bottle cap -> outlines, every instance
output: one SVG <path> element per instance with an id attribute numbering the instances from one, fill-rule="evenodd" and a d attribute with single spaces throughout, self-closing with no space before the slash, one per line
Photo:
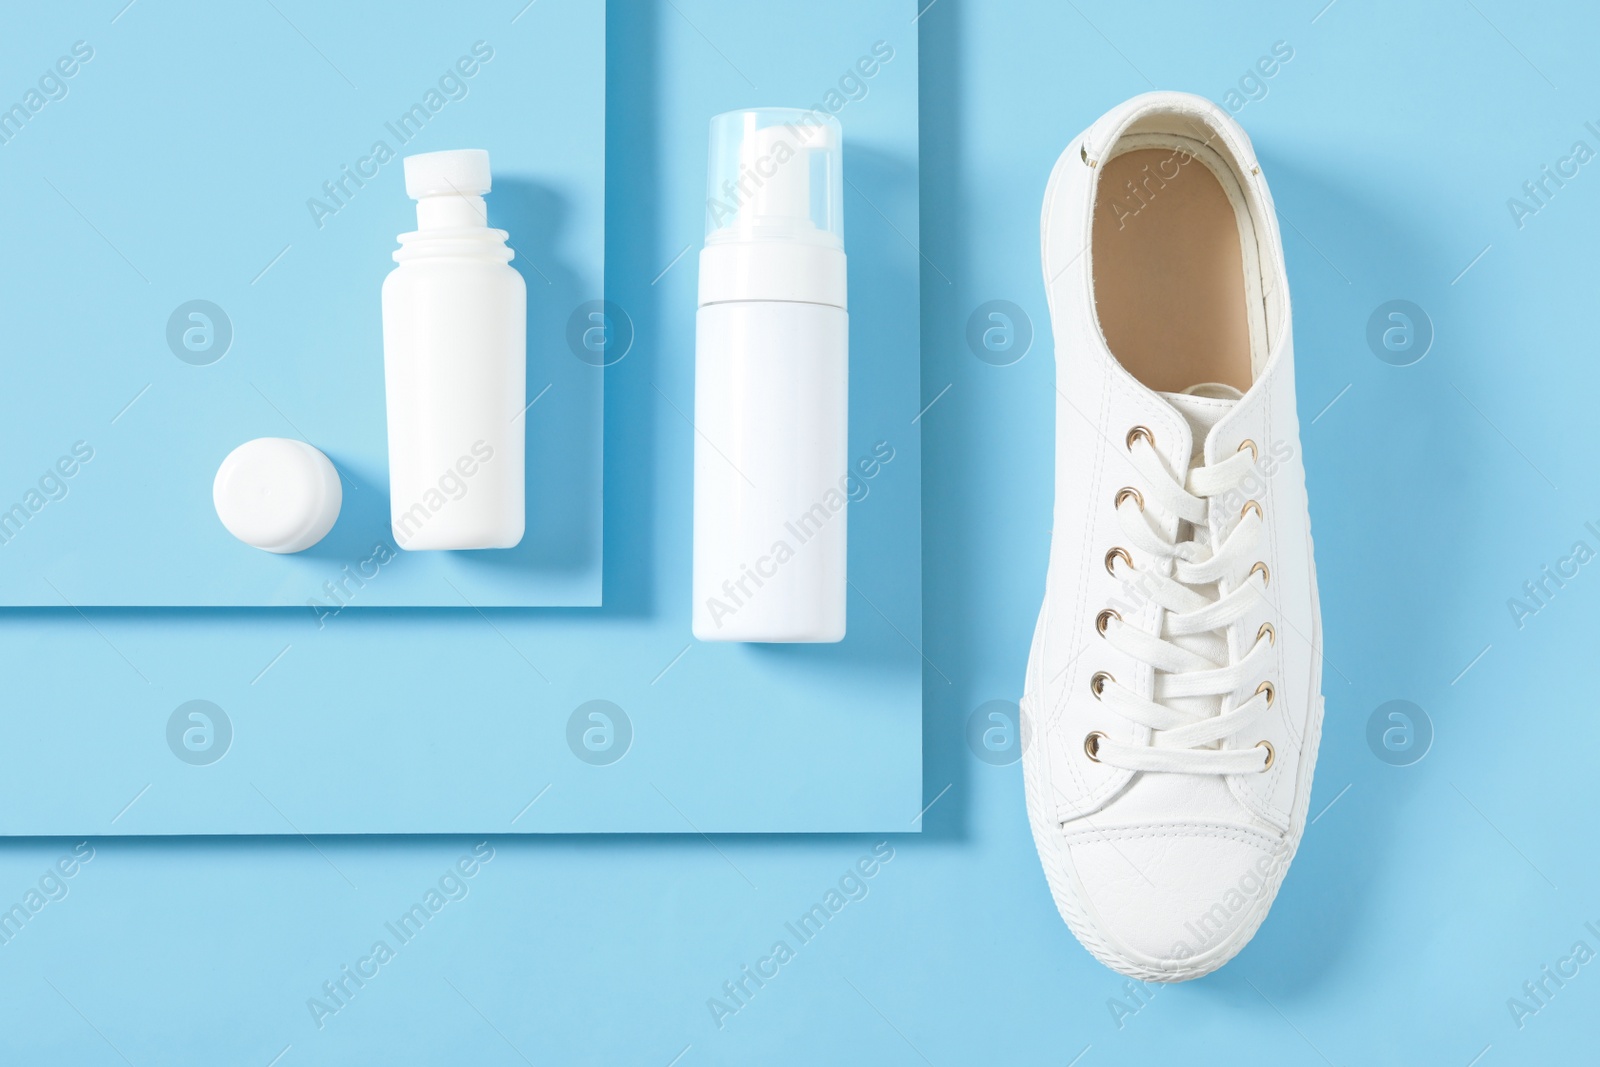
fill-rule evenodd
<path id="1" fill-rule="evenodd" d="M 342 506 L 342 490 L 339 475 L 326 455 L 306 442 L 283 438 L 257 438 L 238 446 L 224 459 L 213 482 L 213 500 L 218 517 L 229 532 L 243 543 L 274 553 L 297 553 L 316 544 L 332 529 Z"/>
<path id="2" fill-rule="evenodd" d="M 413 199 L 442 195 L 482 196 L 491 190 L 489 155 L 485 149 L 461 149 L 420 154 L 404 157 L 403 164 L 407 195 Z"/>
<path id="3" fill-rule="evenodd" d="M 762 108 L 722 113 L 711 119 L 707 209 L 707 242 L 785 240 L 842 247 L 842 130 L 837 118 L 823 111 L 788 108 Z"/>

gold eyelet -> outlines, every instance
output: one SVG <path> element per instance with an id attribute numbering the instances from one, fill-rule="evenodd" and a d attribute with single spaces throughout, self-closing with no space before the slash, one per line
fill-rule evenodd
<path id="1" fill-rule="evenodd" d="M 1255 692 L 1259 694 L 1264 692 L 1267 698 L 1267 703 L 1269 708 L 1273 705 L 1275 698 L 1275 687 L 1268 681 L 1263 681 L 1258 686 Z"/>
<path id="2" fill-rule="evenodd" d="M 1275 750 L 1271 743 L 1263 739 L 1254 747 L 1265 748 L 1267 754 L 1265 762 L 1261 770 L 1263 772 L 1271 768 L 1275 760 Z"/>
<path id="3" fill-rule="evenodd" d="M 1114 677 L 1107 672 L 1101 671 L 1096 673 L 1091 677 L 1090 684 L 1091 694 L 1097 699 L 1101 699 L 1106 682 L 1115 682 Z"/>
<path id="4" fill-rule="evenodd" d="M 1114 560 L 1120 559 L 1129 568 L 1133 568 L 1133 562 L 1129 553 L 1121 547 L 1114 547 L 1105 555 L 1105 565 L 1108 572 L 1115 578 Z"/>
<path id="5" fill-rule="evenodd" d="M 1249 500 L 1242 508 L 1240 514 L 1241 521 L 1249 512 L 1254 511 L 1260 519 L 1264 520 L 1264 512 L 1259 502 L 1254 500 Z"/>
<path id="6" fill-rule="evenodd" d="M 1264 635 L 1269 641 L 1269 645 L 1275 645 L 1275 629 L 1269 622 L 1264 622 L 1258 629 L 1256 637 L 1258 642 Z"/>
<path id="7" fill-rule="evenodd" d="M 1141 425 L 1134 427 L 1128 431 L 1125 440 L 1126 446 L 1130 452 L 1135 441 L 1143 437 L 1151 446 L 1155 448 L 1155 439 L 1151 430 Z"/>
<path id="8" fill-rule="evenodd" d="M 1142 513 L 1145 507 L 1142 495 L 1138 490 L 1132 487 L 1124 487 L 1118 491 L 1114 500 L 1114 507 L 1120 508 L 1125 501 L 1132 499 Z"/>
<path id="9" fill-rule="evenodd" d="M 1099 731 L 1093 731 L 1086 735 L 1084 742 L 1084 750 L 1087 758 L 1096 763 L 1100 762 L 1098 754 L 1100 741 L 1107 739 L 1107 735 Z"/>
<path id="10" fill-rule="evenodd" d="M 1258 561 L 1251 568 L 1249 574 L 1252 575 L 1258 572 L 1262 575 L 1264 585 L 1270 585 L 1270 573 L 1269 569 L 1265 563 Z"/>
<path id="11" fill-rule="evenodd" d="M 1253 462 L 1259 458 L 1259 453 L 1256 443 L 1250 439 L 1244 439 L 1236 450 L 1241 452 L 1247 449 L 1251 452 Z"/>
<path id="12" fill-rule="evenodd" d="M 1104 609 L 1097 615 L 1095 625 L 1098 632 L 1104 637 L 1111 619 L 1115 619 L 1120 622 L 1121 618 L 1120 614 L 1113 609 Z"/>

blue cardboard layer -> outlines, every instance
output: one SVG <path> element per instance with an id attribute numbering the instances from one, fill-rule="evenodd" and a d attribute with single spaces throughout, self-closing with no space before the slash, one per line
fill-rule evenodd
<path id="1" fill-rule="evenodd" d="M 556 363 L 605 382 L 605 449 L 576 428 L 552 456 L 605 468 L 605 606 L 569 609 L 497 607 L 462 581 L 512 581 L 516 570 L 488 553 L 451 556 L 457 606 L 389 610 L 412 557 L 365 563 L 364 544 L 346 541 L 327 562 L 352 563 L 344 605 L 307 608 L 304 580 L 282 586 L 291 609 L 13 609 L 0 614 L 0 661 L 22 714 L 4 712 L 11 739 L 0 759 L 0 834 L 237 834 L 702 832 L 913 830 L 921 802 L 921 634 L 917 50 L 910 10 L 872 11 L 834 0 L 780 39 L 768 33 L 767 15 L 733 3 L 670 4 L 611 40 L 605 184 L 542 200 L 551 232 L 604 206 L 608 227 L 605 298 L 571 322 L 587 361 L 564 351 Z M 850 583 L 846 640 L 830 646 L 698 644 L 689 635 L 696 260 L 705 222 L 707 122 L 713 113 L 771 100 L 835 110 L 844 128 L 851 363 Z M 564 108 L 591 108 L 589 72 L 568 55 L 572 79 L 559 91 L 461 100 L 478 124 L 464 142 L 531 151 Z M 573 32 L 571 6 L 540 4 L 475 22 L 464 36 L 494 42 L 495 57 L 474 77 L 516 80 Z M 313 375 L 292 389 L 290 374 L 229 357 L 205 368 L 165 356 L 172 373 L 230 371 L 289 413 L 286 395 L 338 406 L 381 403 L 376 362 L 362 387 Z M 172 490 L 132 469 L 128 453 L 106 443 L 73 477 L 73 491 L 31 521 L 13 543 L 46 542 L 44 524 L 59 507 L 64 527 L 91 476 L 129 497 Z M 365 325 L 336 326 L 376 348 L 376 285 L 385 264 L 375 256 L 366 279 L 308 274 L 301 294 L 331 311 L 370 289 Z M 316 236 L 370 250 L 344 223 L 378 196 L 367 187 Z M 455 62 L 458 49 L 438 33 L 418 70 Z M 187 418 L 220 428 L 230 417 L 195 400 Z M 357 81 L 399 76 L 376 51 Z M 529 417 L 565 417 L 554 386 Z M 400 197 L 375 228 L 389 235 L 410 206 Z M 37 41 L 44 51 L 87 32 L 64 26 Z M 382 479 L 365 470 L 358 496 L 380 497 Z M 295 77 L 339 78 L 315 57 Z M 298 245 L 257 283 L 264 287 L 292 262 Z M 141 415 L 155 387 L 109 430 Z M 311 337 L 302 322 L 261 326 Z M 556 493 L 532 504 L 559 510 L 567 498 Z M 181 419 L 161 431 L 188 433 Z"/>
<path id="2" fill-rule="evenodd" d="M 603 295 L 604 5 L 593 2 L 544 6 L 516 20 L 412 2 L 386 7 L 384 16 L 291 3 L 245 8 L 179 4 L 98 17 L 41 12 L 5 46 L 20 105 L 0 118 L 0 277 L 7 354 L 0 400 L 0 604 L 36 606 L 291 606 L 312 611 L 383 606 L 580 606 L 600 603 L 603 374 L 580 329 Z M 399 233 L 415 228 L 415 204 L 404 195 L 402 156 L 456 147 L 485 147 L 494 166 L 489 222 L 506 230 L 528 288 L 527 535 L 516 549 L 475 553 L 401 553 L 390 530 L 379 291 Z M 343 513 L 328 538 L 302 554 L 276 558 L 233 540 L 213 513 L 211 484 L 222 458 L 243 441 L 264 436 L 303 438 L 325 451 L 342 475 Z"/>

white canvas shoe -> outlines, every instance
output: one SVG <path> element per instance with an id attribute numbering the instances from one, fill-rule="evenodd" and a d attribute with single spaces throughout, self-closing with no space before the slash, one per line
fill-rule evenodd
<path id="1" fill-rule="evenodd" d="M 1143 981 L 1180 981 L 1209 973 L 1233 957 L 1255 933 L 1277 892 L 1304 828 L 1322 717 L 1320 625 L 1295 398 L 1289 297 L 1277 218 L 1246 134 L 1221 108 L 1199 97 L 1162 91 L 1136 97 L 1109 112 L 1066 148 L 1051 174 L 1042 212 L 1042 257 L 1057 358 L 1056 494 L 1047 587 L 1031 650 L 1022 705 L 1027 806 L 1043 868 L 1061 914 L 1078 939 L 1107 966 Z"/>

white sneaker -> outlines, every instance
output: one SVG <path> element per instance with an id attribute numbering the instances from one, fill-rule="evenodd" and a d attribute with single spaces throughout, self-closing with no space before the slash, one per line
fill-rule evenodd
<path id="1" fill-rule="evenodd" d="M 1057 356 L 1056 500 L 1047 587 L 1030 655 L 1023 703 L 1027 803 L 1038 852 L 1058 908 L 1075 935 L 1102 963 L 1140 981 L 1180 981 L 1209 973 L 1238 953 L 1266 916 L 1303 831 L 1322 719 L 1320 625 L 1295 399 L 1289 298 L 1279 230 L 1272 202 L 1245 133 L 1221 108 L 1199 97 L 1163 91 L 1139 96 L 1110 111 L 1067 147 L 1050 176 L 1042 213 L 1042 257 Z"/>

